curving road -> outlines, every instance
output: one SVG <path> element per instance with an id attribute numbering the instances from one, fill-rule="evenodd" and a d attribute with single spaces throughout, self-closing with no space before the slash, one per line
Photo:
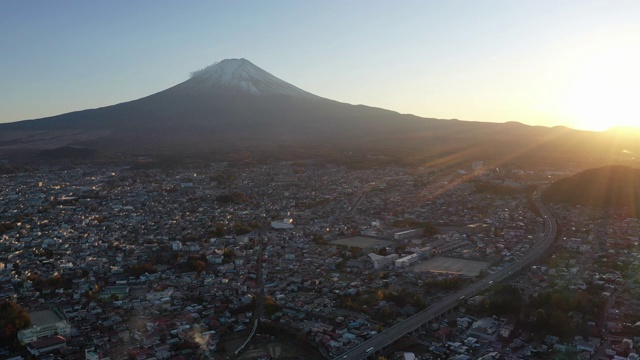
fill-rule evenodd
<path id="1" fill-rule="evenodd" d="M 526 255 L 502 269 L 467 287 L 445 298 L 438 303 L 418 313 L 404 321 L 387 329 L 336 358 L 336 360 L 345 359 L 356 360 L 365 359 L 373 356 L 382 349 L 392 344 L 404 336 L 417 330 L 442 314 L 455 307 L 464 299 L 471 297 L 491 286 L 495 282 L 501 281 L 537 260 L 541 255 L 552 243 L 556 236 L 557 230 L 557 223 L 548 210 L 541 201 L 539 191 L 534 196 L 534 200 L 544 221 L 544 232 L 539 235 L 539 239 Z"/>

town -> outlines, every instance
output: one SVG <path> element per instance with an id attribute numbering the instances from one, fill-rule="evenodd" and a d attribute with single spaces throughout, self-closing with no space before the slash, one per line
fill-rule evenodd
<path id="1" fill-rule="evenodd" d="M 545 226 L 531 195 L 555 180 L 578 172 L 580 168 L 495 168 L 478 161 L 454 168 L 406 167 L 392 166 L 358 168 L 312 160 L 255 164 L 216 162 L 172 168 L 159 167 L 152 158 L 125 164 L 64 166 L 40 165 L 28 172 L 0 176 L 0 302 L 12 305 L 16 313 L 28 313 L 29 322 L 0 347 L 0 357 L 14 359 L 219 359 L 336 358 L 455 292 L 517 262 L 533 248 Z M 561 228 L 549 251 L 533 264 L 473 297 L 461 298 L 456 309 L 421 332 L 404 337 L 375 358 L 420 359 L 635 359 L 640 339 L 640 251 L 639 247 L 640 221 L 618 212 L 546 203 Z"/>

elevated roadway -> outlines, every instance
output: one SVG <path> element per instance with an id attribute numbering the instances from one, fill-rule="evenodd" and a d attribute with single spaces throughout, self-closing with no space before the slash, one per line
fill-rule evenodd
<path id="1" fill-rule="evenodd" d="M 473 296 L 491 286 L 496 282 L 500 282 L 533 263 L 550 247 L 557 234 L 557 223 L 550 212 L 541 201 L 539 193 L 534 193 L 534 201 L 544 221 L 544 231 L 538 236 L 538 240 L 528 253 L 514 262 L 509 264 L 500 270 L 465 288 L 445 298 L 436 304 L 391 327 L 335 358 L 335 360 L 347 359 L 356 360 L 372 358 L 404 336 L 418 331 L 435 319 L 453 309 L 463 300 Z"/>

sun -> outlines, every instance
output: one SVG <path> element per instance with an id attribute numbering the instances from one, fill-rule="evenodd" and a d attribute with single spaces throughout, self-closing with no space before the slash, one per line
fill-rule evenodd
<path id="1" fill-rule="evenodd" d="M 565 107 L 566 115 L 576 128 L 587 130 L 602 131 L 614 127 L 625 126 L 640 127 L 640 92 L 638 85 L 640 81 L 640 73 L 636 61 L 640 55 L 634 51 L 630 52 L 628 48 L 610 48 L 585 60 L 576 72 L 566 98 Z"/>
<path id="2" fill-rule="evenodd" d="M 639 98 L 633 94 L 638 92 L 626 86 L 619 78 L 595 75 L 576 84 L 567 103 L 567 112 L 574 126 L 581 129 L 597 131 L 603 131 L 613 127 L 626 126 L 640 127 L 640 108 L 637 102 Z"/>

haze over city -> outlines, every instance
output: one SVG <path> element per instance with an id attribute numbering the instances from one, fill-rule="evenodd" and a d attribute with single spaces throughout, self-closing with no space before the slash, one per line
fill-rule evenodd
<path id="1" fill-rule="evenodd" d="M 306 1 L 193 2 L 185 4 L 168 1 L 102 2 L 71 1 L 60 3 L 29 1 L 1 1 L 0 12 L 6 15 L 0 25 L 0 45 L 6 50 L 0 60 L 0 123 L 23 120 L 110 105 L 143 97 L 188 80 L 189 73 L 226 58 L 246 58 L 275 75 L 317 95 L 347 103 L 368 105 L 424 117 L 495 122 L 517 121 L 533 125 L 553 126 L 561 125 L 579 129 L 602 130 L 618 125 L 639 126 L 640 112 L 636 83 L 640 82 L 640 26 L 637 21 L 640 5 L 637 1 L 446 1 L 409 2 L 361 1 L 344 2 Z"/>

